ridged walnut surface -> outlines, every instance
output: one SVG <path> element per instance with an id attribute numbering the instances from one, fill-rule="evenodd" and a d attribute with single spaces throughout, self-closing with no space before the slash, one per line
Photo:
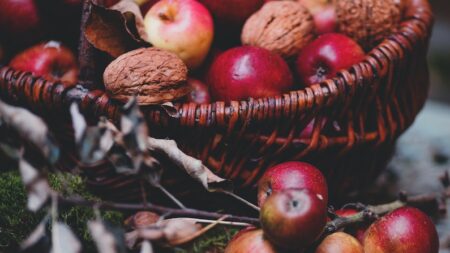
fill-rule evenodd
<path id="1" fill-rule="evenodd" d="M 399 0 L 334 0 L 338 24 L 339 31 L 347 35 L 355 40 L 366 49 L 371 49 L 384 39 L 388 35 L 395 31 L 397 28 L 401 19 L 401 8 Z"/>
<path id="2" fill-rule="evenodd" d="M 245 24 L 242 33 L 242 43 L 245 45 L 258 46 L 279 54 L 285 58 L 289 58 L 298 54 L 303 47 L 313 40 L 314 36 L 314 23 L 312 15 L 309 12 L 302 4 L 292 1 L 275 1 L 267 3 L 257 12 L 250 17 Z"/>
<path id="3" fill-rule="evenodd" d="M 183 61 L 174 54 L 157 48 L 143 48 L 131 51 L 122 55 L 108 65 L 103 76 L 105 86 L 111 97 L 124 102 L 128 101 L 133 95 L 137 95 L 137 100 L 140 105 L 156 104 L 175 100 L 184 96 L 190 91 L 190 87 L 186 84 L 188 70 Z"/>

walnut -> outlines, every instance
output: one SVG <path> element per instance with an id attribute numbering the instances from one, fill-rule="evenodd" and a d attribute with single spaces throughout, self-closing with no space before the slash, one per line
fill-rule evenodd
<path id="1" fill-rule="evenodd" d="M 243 28 L 241 38 L 243 45 L 250 45 L 265 48 L 280 55 L 285 58 L 289 58 L 298 54 L 302 48 L 314 39 L 314 23 L 312 15 L 309 12 L 302 4 L 292 1 L 273 1 L 267 3 L 257 12 L 252 15 L 246 22 Z"/>
<path id="2" fill-rule="evenodd" d="M 175 100 L 186 95 L 191 89 L 187 82 L 187 77 L 188 69 L 181 59 L 174 54 L 157 48 L 143 48 L 124 53 L 108 65 L 103 76 L 105 87 L 112 97 L 121 101 L 126 101 L 135 94 L 137 96 L 137 100 L 140 105 L 156 104 Z"/>
<path id="3" fill-rule="evenodd" d="M 396 0 L 334 0 L 335 5 L 339 31 L 354 39 L 363 47 L 367 50 L 373 48 L 376 44 L 380 42 L 397 28 L 401 18 L 401 7 L 402 1 Z"/>

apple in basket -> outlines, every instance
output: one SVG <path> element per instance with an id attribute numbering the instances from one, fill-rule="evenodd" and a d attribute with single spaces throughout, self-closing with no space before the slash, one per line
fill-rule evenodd
<path id="1" fill-rule="evenodd" d="M 212 43 L 214 32 L 214 27 L 212 18 L 210 13 L 202 4 L 195 0 L 161 0 L 151 7 L 145 16 L 144 23 L 145 29 L 148 35 L 149 42 L 154 46 L 177 54 L 186 64 L 191 70 L 200 66 L 205 59 L 210 49 Z"/>
<path id="2" fill-rule="evenodd" d="M 58 42 L 54 41 L 51 41 L 39 44 L 29 48 L 18 54 L 13 58 L 9 64 L 13 69 L 30 72 L 34 75 L 43 77 L 48 80 L 53 81 L 60 81 L 70 83 L 77 83 L 78 67 L 76 58 L 72 51 Z"/>
<path id="3" fill-rule="evenodd" d="M 365 54 L 360 45 L 350 38 L 344 35 L 336 33 L 329 33 L 320 36 L 302 49 L 297 59 L 296 64 L 297 72 L 305 85 L 310 85 L 322 82 L 323 81 L 336 75 L 338 71 L 348 68 L 364 59 Z"/>
<path id="4" fill-rule="evenodd" d="M 207 73 L 206 81 L 210 88 L 211 94 L 215 100 L 224 101 L 240 100 L 250 98 L 248 97 L 257 98 L 279 95 L 290 90 L 293 86 L 293 77 L 287 64 L 280 56 L 265 49 L 251 46 L 242 46 L 227 50 L 215 58 Z"/>

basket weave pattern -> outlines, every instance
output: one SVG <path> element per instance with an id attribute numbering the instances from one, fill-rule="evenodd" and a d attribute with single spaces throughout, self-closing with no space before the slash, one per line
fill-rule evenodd
<path id="1" fill-rule="evenodd" d="M 353 189 L 359 189 L 375 178 L 389 160 L 397 138 L 413 121 L 426 99 L 429 82 L 426 56 L 433 16 L 427 0 L 410 0 L 405 16 L 398 30 L 369 52 L 365 60 L 346 70 L 340 71 L 336 77 L 310 87 L 279 96 L 226 103 L 218 101 L 211 104 L 199 105 L 190 103 L 176 104 L 178 115 L 170 116 L 159 107 L 143 108 L 152 136 L 174 138 L 183 150 L 205 162 L 212 170 L 227 178 L 234 180 L 236 185 L 243 187 L 253 186 L 267 167 L 287 160 L 304 160 L 312 162 L 322 169 L 329 182 L 332 195 L 341 195 Z M 79 86 L 50 82 L 5 66 L 0 68 L 0 97 L 9 102 L 27 107 L 44 116 L 57 133 L 61 142 L 66 143 L 69 150 L 73 146 L 67 108 L 73 102 L 79 102 L 82 110 L 93 120 L 103 115 L 117 121 L 121 104 L 113 100 L 102 90 L 87 90 Z M 135 178 L 116 175 L 108 165 L 85 169 L 91 184 L 102 187 L 104 191 L 114 190 L 126 196 L 136 191 L 132 186 L 137 185 Z M 188 177 L 179 172 L 167 181 L 182 190 L 189 190 L 188 185 L 178 183 Z M 315 122 L 311 136 L 302 136 L 302 131 L 313 118 Z M 340 129 L 331 131 L 330 126 L 338 124 Z M 326 128 L 321 127 L 325 122 Z"/>

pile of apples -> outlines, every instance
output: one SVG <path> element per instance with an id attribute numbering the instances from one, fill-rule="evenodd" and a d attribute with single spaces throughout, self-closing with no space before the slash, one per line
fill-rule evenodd
<path id="1" fill-rule="evenodd" d="M 252 46 L 243 46 L 240 42 L 242 28 L 247 19 L 269 1 L 256 0 L 162 0 L 156 2 L 145 14 L 145 27 L 149 38 L 149 42 L 154 46 L 176 53 L 189 67 L 192 78 L 190 82 L 194 89 L 188 101 L 199 103 L 208 103 L 212 101 L 223 101 L 242 100 L 250 97 L 259 98 L 279 95 L 289 91 L 317 83 L 334 76 L 336 72 L 362 60 L 365 54 L 362 48 L 353 40 L 336 32 L 336 18 L 332 4 L 322 0 L 300 0 L 309 9 L 314 19 L 315 28 L 315 35 L 321 35 L 311 43 L 303 48 L 297 58 L 288 62 L 279 55 L 264 48 Z M 303 85 L 293 85 L 299 82 Z"/>
<path id="2" fill-rule="evenodd" d="M 389 213 L 372 224 L 366 224 L 348 228 L 344 231 L 339 231 L 327 236 L 317 245 L 324 230 L 326 223 L 330 220 L 327 209 L 328 195 L 326 180 L 320 171 L 310 164 L 302 162 L 287 162 L 275 166 L 267 170 L 258 184 L 258 203 L 261 209 L 260 214 L 261 229 L 253 227 L 246 228 L 235 235 L 226 248 L 225 253 L 258 253 L 293 252 L 339 253 L 437 253 L 439 245 L 437 233 L 434 225 L 429 217 L 418 209 L 411 207 L 403 207 Z M 354 209 L 341 209 L 334 212 L 338 216 L 349 216 L 358 212 Z"/>
<path id="3" fill-rule="evenodd" d="M 365 54 L 363 50 L 356 42 L 342 34 L 336 33 L 336 17 L 333 5 L 325 0 L 299 0 L 310 12 L 314 19 L 316 39 L 304 47 L 295 59 L 287 60 L 275 53 L 263 48 L 252 46 L 243 46 L 240 41 L 242 29 L 246 20 L 269 1 L 265 0 L 131 0 L 139 3 L 144 20 L 144 28 L 148 35 L 149 42 L 154 46 L 175 53 L 186 63 L 190 71 L 189 85 L 194 89 L 184 101 L 202 104 L 217 101 L 230 101 L 273 96 L 314 84 L 334 76 L 338 70 L 344 69 L 361 60 Z M 76 58 L 69 48 L 54 42 L 40 42 L 18 54 L 8 63 L 11 67 L 56 81 L 77 82 L 78 68 Z M 30 44 L 42 41 L 42 34 L 45 30 L 41 8 L 36 0 L 2 0 L 0 4 L 0 33 L 8 37 L 7 42 L 16 41 Z M 63 6 L 60 11 L 63 16 L 68 10 L 81 9 L 82 0 L 59 0 L 57 6 Z M 105 6 L 113 6 L 119 0 L 107 0 Z"/>

